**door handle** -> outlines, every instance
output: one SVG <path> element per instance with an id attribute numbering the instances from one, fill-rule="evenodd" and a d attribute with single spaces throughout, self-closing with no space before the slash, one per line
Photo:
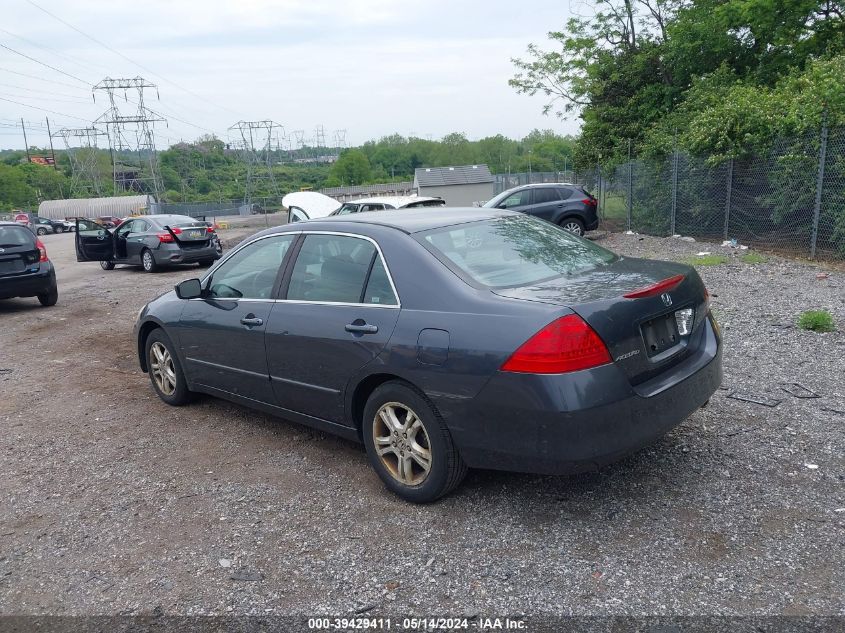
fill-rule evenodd
<path id="1" fill-rule="evenodd" d="M 353 323 L 344 325 L 347 332 L 367 334 L 372 334 L 378 332 L 378 327 L 375 325 L 363 323 Z"/>
<path id="2" fill-rule="evenodd" d="M 240 321 L 241 324 L 247 326 L 247 327 L 260 326 L 263 324 L 263 320 L 260 318 L 248 315 L 248 316 L 242 318 Z"/>

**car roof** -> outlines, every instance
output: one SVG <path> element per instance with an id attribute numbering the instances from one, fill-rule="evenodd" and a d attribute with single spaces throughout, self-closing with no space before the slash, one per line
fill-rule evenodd
<path id="1" fill-rule="evenodd" d="M 442 199 L 440 198 L 425 196 L 387 196 L 363 198 L 348 201 L 343 204 L 388 204 L 396 208 L 401 208 L 413 203 L 431 201 L 438 201 Z"/>
<path id="2" fill-rule="evenodd" d="M 14 221 L 10 221 L 0 220 L 0 225 L 7 226 L 15 226 L 24 228 L 28 228 L 26 226 L 19 222 Z"/>
<path id="3" fill-rule="evenodd" d="M 364 224 L 389 227 L 394 228 L 409 234 L 443 227 L 499 217 L 517 216 L 522 215 L 516 212 L 480 207 L 420 207 L 418 208 L 394 209 L 381 211 L 360 213 L 309 220 L 296 223 L 296 227 L 303 227 L 304 231 L 334 228 L 342 224 Z M 286 230 L 290 230 L 289 224 Z"/>
<path id="4" fill-rule="evenodd" d="M 145 215 L 134 217 L 126 218 L 131 220 L 138 219 L 150 219 L 159 221 L 166 220 L 174 218 L 182 219 L 186 219 L 197 222 L 201 222 L 202 221 L 190 216 L 176 214 L 160 214 L 156 215 Z"/>

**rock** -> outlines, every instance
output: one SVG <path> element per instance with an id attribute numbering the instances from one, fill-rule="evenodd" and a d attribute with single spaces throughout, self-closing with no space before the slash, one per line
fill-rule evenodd
<path id="1" fill-rule="evenodd" d="M 227 568 L 231 567 L 232 564 L 231 560 L 227 559 L 219 559 L 219 563 L 220 567 Z"/>

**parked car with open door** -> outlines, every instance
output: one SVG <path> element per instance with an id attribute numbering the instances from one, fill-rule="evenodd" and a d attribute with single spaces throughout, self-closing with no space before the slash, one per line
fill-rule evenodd
<path id="1" fill-rule="evenodd" d="M 202 266 L 210 266 L 223 254 L 213 228 L 191 217 L 175 215 L 150 215 L 128 219 L 113 230 L 109 230 L 96 220 L 78 219 L 76 225 L 76 252 L 78 261 L 99 261 L 103 270 L 111 270 L 118 264 L 139 265 L 147 272 L 154 272 L 164 266 L 192 263 L 198 263 Z"/>

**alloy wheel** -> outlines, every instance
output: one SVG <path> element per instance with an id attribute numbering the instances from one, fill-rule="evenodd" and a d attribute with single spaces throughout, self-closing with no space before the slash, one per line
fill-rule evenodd
<path id="1" fill-rule="evenodd" d="M 571 221 L 563 224 L 562 227 L 563 229 L 580 236 L 582 235 L 582 230 L 580 225 L 577 222 Z"/>
<path id="2" fill-rule="evenodd" d="M 153 257 L 149 251 L 145 251 L 143 254 L 143 266 L 145 270 L 151 270 L 153 266 Z"/>
<path id="3" fill-rule="evenodd" d="M 416 486 L 425 481 L 431 469 L 432 461 L 431 446 L 428 434 L 420 418 L 407 406 L 397 402 L 390 402 L 381 406 L 377 412 L 372 427 L 373 438 L 376 452 L 384 466 L 394 479 L 405 485 Z"/>
<path id="4" fill-rule="evenodd" d="M 155 341 L 150 348 L 150 369 L 156 385 L 163 394 L 168 396 L 173 395 L 176 389 L 176 373 L 172 357 L 167 348 L 161 342 Z"/>

